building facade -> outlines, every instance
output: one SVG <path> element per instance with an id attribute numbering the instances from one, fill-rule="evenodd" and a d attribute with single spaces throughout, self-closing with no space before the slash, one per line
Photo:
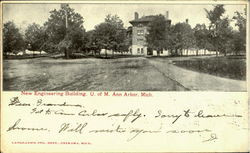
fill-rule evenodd
<path id="1" fill-rule="evenodd" d="M 134 20 L 130 21 L 130 22 L 132 25 L 132 44 L 131 49 L 132 55 L 153 55 L 154 53 L 154 51 L 150 48 L 148 48 L 146 40 L 146 36 L 148 33 L 149 25 L 153 20 L 155 16 L 151 15 L 152 16 L 143 16 L 140 18 L 139 19 L 139 15 L 136 11 L 134 15 Z M 171 20 L 169 20 L 169 13 L 170 12 L 166 11 L 165 18 L 169 27 L 170 23 L 171 25 Z M 163 52 L 162 54 L 164 54 Z"/>

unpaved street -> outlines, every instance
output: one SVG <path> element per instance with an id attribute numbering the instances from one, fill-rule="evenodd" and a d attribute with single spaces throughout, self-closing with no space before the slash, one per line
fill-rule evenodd
<path id="1" fill-rule="evenodd" d="M 3 71 L 4 75 L 3 84 L 3 89 L 8 91 L 41 90 L 52 91 L 70 90 L 74 91 L 79 90 L 94 90 L 98 91 L 102 90 L 107 91 L 177 91 L 200 90 L 225 91 L 245 91 L 245 81 L 240 81 L 222 78 L 188 70 L 175 66 L 171 62 L 172 58 L 156 58 L 130 57 L 132 58 L 102 59 L 90 58 L 73 60 L 55 59 L 46 58 L 18 60 L 5 60 L 3 63 Z M 214 83 L 218 84 L 216 87 Z"/>
<path id="2" fill-rule="evenodd" d="M 104 59 L 97 59 L 93 58 L 72 60 L 64 60 L 60 59 L 56 60 L 47 58 L 19 60 L 8 60 L 4 61 L 4 90 L 20 91 L 21 90 L 86 90 L 129 91 L 182 91 L 187 89 L 179 84 L 179 83 L 169 78 L 152 65 L 150 64 L 148 59 L 141 57 L 137 58 Z"/>

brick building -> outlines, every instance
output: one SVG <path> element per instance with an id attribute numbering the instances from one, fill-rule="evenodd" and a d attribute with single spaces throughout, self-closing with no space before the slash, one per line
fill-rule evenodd
<path id="1" fill-rule="evenodd" d="M 131 49 L 132 55 L 153 55 L 153 50 L 147 47 L 146 36 L 148 34 L 148 30 L 150 22 L 152 22 L 155 16 L 152 15 L 148 16 L 143 16 L 140 18 L 139 19 L 139 15 L 136 11 L 134 15 L 134 20 L 130 21 L 130 22 L 132 25 L 132 44 Z M 171 24 L 171 20 L 169 19 L 169 15 L 168 11 L 166 11 L 165 18 L 169 26 Z M 164 54 L 163 52 L 160 54 Z"/>

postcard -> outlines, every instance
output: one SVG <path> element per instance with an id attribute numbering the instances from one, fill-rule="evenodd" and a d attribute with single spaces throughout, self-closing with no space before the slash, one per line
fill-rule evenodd
<path id="1" fill-rule="evenodd" d="M 72 152 L 249 152 L 248 90 L 249 42 L 249 1 L 159 1 L 1 1 L 1 8 L 1 119 L 1 152 L 5 153 Z"/>

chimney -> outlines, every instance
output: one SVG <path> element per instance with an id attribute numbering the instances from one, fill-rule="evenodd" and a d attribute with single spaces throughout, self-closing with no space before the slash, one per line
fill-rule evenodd
<path id="1" fill-rule="evenodd" d="M 166 11 L 165 17 L 167 21 L 169 18 L 169 11 Z"/>
<path id="2" fill-rule="evenodd" d="M 134 15 L 136 21 L 139 17 L 139 15 L 136 11 L 134 14 Z"/>
<path id="3" fill-rule="evenodd" d="M 189 22 L 188 18 L 187 20 L 186 18 L 186 24 L 190 23 Z"/>

